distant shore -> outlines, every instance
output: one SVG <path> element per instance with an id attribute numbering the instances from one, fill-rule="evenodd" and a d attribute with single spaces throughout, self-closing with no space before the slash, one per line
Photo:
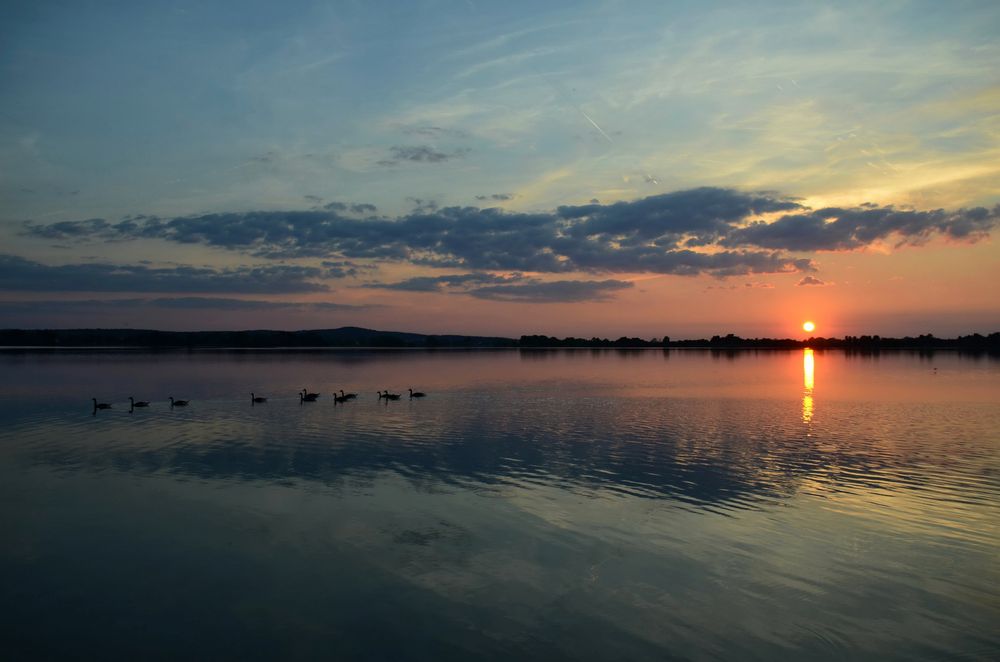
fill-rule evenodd
<path id="1" fill-rule="evenodd" d="M 744 338 L 731 334 L 709 338 L 674 340 L 668 336 L 646 340 L 636 337 L 622 337 L 617 339 L 568 337 L 560 338 L 541 335 L 524 335 L 519 338 L 457 335 L 432 335 L 367 329 L 356 327 L 344 327 L 336 329 L 291 331 L 256 330 L 183 332 L 129 329 L 0 329 L 0 347 L 30 349 L 72 348 L 77 349 L 97 348 L 114 349 L 277 349 L 296 350 L 343 348 L 372 349 L 437 349 L 460 348 L 494 349 L 599 348 L 636 349 L 645 348 L 762 349 L 841 349 L 859 351 L 898 349 L 925 350 L 953 350 L 1000 353 L 1000 331 L 984 335 L 978 333 L 952 338 L 938 338 L 930 334 L 895 338 L 867 335 L 838 338 L 815 337 L 806 339 L 776 338 Z"/>

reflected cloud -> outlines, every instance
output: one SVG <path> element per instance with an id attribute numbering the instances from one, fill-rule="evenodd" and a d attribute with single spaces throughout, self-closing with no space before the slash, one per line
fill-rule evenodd
<path id="1" fill-rule="evenodd" d="M 781 391 L 767 392 L 759 381 L 759 374 L 788 374 L 779 365 L 798 368 L 797 353 L 745 353 L 743 362 L 726 363 L 728 377 L 743 385 L 738 393 L 718 389 L 710 353 L 673 353 L 671 370 L 663 371 L 663 353 L 409 353 L 221 354 L 132 356 L 64 355 L 39 359 L 13 356 L 6 366 L 13 376 L 32 374 L 35 380 L 13 392 L 15 401 L 35 392 L 30 384 L 43 383 L 55 403 L 69 403 L 62 414 L 5 404 L 0 409 L 3 433 L 28 464 L 67 472 L 116 471 L 128 474 L 191 478 L 213 482 L 297 483 L 310 490 L 353 489 L 390 473 L 403 478 L 420 491 L 461 490 L 493 496 L 553 487 L 590 499 L 634 498 L 664 500 L 681 509 L 716 512 L 760 509 L 794 497 L 804 489 L 864 490 L 888 483 L 908 490 L 913 458 L 952 454 L 952 448 L 929 445 L 918 453 L 882 439 L 888 428 L 896 435 L 913 426 L 912 410 L 878 406 L 882 390 L 865 391 L 872 399 L 838 400 L 845 379 L 859 379 L 855 372 L 832 369 L 827 394 L 830 410 L 851 417 L 851 437 L 831 437 L 828 430 L 813 431 L 816 356 L 811 349 L 802 352 L 803 384 L 801 412 L 787 407 L 798 388 L 782 377 Z M 112 392 L 124 383 L 142 383 L 148 393 L 184 393 L 198 404 L 182 412 L 165 410 L 158 402 L 140 416 L 121 414 L 118 407 L 95 419 L 79 391 Z M 363 396 L 349 406 L 300 407 L 294 394 L 304 373 L 315 382 L 332 373 Z M 375 399 L 375 386 L 390 384 L 402 374 L 433 375 L 441 381 L 419 384 L 432 394 L 424 401 L 386 404 Z M 259 383 L 265 376 L 272 385 L 268 406 L 254 408 L 212 395 Z M 913 357 L 901 355 L 898 370 L 920 369 Z M 660 380 L 661 391 L 634 390 L 634 384 Z M 699 388 L 699 377 L 717 386 L 708 391 Z M 868 371 L 866 385 L 885 371 Z M 595 372 L 602 375 L 600 383 L 586 384 Z M 469 382 L 469 374 L 481 375 L 486 381 Z M 156 375 L 156 389 L 150 389 L 149 374 Z M 967 454 L 973 465 L 984 455 Z M 837 362 L 837 354 L 824 354 L 825 360 Z M 191 383 L 207 384 L 192 393 Z M 952 406 L 983 407 L 980 402 Z"/>

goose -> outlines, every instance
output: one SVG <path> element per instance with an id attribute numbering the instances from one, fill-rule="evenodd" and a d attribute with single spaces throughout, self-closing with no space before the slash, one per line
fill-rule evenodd
<path id="1" fill-rule="evenodd" d="M 383 397 L 387 400 L 399 400 L 401 396 L 399 395 L 401 394 L 394 394 L 390 393 L 386 390 L 385 393 Z"/>
<path id="2" fill-rule="evenodd" d="M 335 392 L 333 395 L 335 405 L 338 403 L 342 404 L 346 402 L 352 398 L 341 395 L 337 395 Z"/>
<path id="3" fill-rule="evenodd" d="M 262 397 L 256 396 L 252 391 L 251 394 L 251 398 L 252 404 L 257 403 L 263 403 L 267 402 L 267 398 L 266 397 Z"/>
<path id="4" fill-rule="evenodd" d="M 340 389 L 341 397 L 342 397 L 346 399 L 355 399 L 359 396 L 355 393 L 345 393 L 343 389 Z"/>
<path id="5" fill-rule="evenodd" d="M 147 401 L 134 401 L 134 398 L 131 396 L 129 396 L 130 404 L 130 409 L 138 407 L 149 407 L 150 403 Z"/>
<path id="6" fill-rule="evenodd" d="M 422 392 L 414 392 L 411 387 L 409 390 L 409 396 L 411 399 L 414 398 L 419 398 L 426 397 L 426 394 Z"/>
<path id="7" fill-rule="evenodd" d="M 321 395 L 318 393 L 309 393 L 305 387 L 302 391 L 305 399 L 313 401 Z"/>
<path id="8" fill-rule="evenodd" d="M 112 405 L 108 403 L 99 403 L 96 398 L 92 398 L 94 406 L 95 411 L 99 409 L 104 410 L 112 408 Z"/>
<path id="9" fill-rule="evenodd" d="M 175 400 L 171 395 L 169 398 L 171 402 L 171 407 L 180 406 L 186 406 L 189 404 L 189 400 Z"/>

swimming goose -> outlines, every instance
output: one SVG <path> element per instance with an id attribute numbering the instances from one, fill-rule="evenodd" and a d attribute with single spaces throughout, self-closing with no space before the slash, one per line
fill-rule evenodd
<path id="1" fill-rule="evenodd" d="M 256 396 L 252 391 L 251 394 L 251 398 L 252 404 L 257 403 L 263 403 L 267 402 L 267 398 L 266 397 L 262 397 Z"/>
<path id="2" fill-rule="evenodd" d="M 394 394 L 390 393 L 386 390 L 385 393 L 383 397 L 387 400 L 399 400 L 401 396 L 399 395 L 401 394 Z"/>
<path id="3" fill-rule="evenodd" d="M 355 393 L 345 393 L 343 389 L 340 389 L 341 397 L 342 397 L 346 399 L 355 399 L 359 396 Z"/>
<path id="4" fill-rule="evenodd" d="M 318 393 L 310 393 L 305 388 L 301 390 L 305 399 L 310 401 L 314 401 L 321 395 Z"/>
<path id="5" fill-rule="evenodd" d="M 108 403 L 99 403 L 96 398 L 92 398 L 94 406 L 95 411 L 99 409 L 104 410 L 112 408 L 112 405 Z"/>
<path id="6" fill-rule="evenodd" d="M 133 396 L 129 396 L 130 404 L 130 409 L 138 407 L 149 407 L 150 403 L 147 401 L 134 401 Z"/>
<path id="7" fill-rule="evenodd" d="M 414 398 L 419 398 L 426 397 L 426 394 L 422 392 L 414 392 L 411 387 L 409 390 L 409 396 L 411 399 Z"/>
<path id="8" fill-rule="evenodd" d="M 171 402 L 171 407 L 180 406 L 186 406 L 189 404 L 189 400 L 175 400 L 171 395 L 169 398 Z"/>

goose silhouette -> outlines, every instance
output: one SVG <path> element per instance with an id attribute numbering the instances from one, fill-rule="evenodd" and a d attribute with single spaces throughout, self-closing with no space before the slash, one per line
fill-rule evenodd
<path id="1" fill-rule="evenodd" d="M 96 398 L 92 398 L 95 413 L 98 409 L 102 410 L 111 409 L 112 405 L 108 403 L 99 403 Z"/>
<path id="2" fill-rule="evenodd" d="M 314 401 L 321 395 L 318 393 L 310 393 L 305 388 L 301 390 L 305 399 L 309 401 Z"/>
<path id="3" fill-rule="evenodd" d="M 383 396 L 387 401 L 390 400 L 399 400 L 401 396 L 399 395 L 401 394 L 396 394 L 390 393 L 386 390 Z"/>
<path id="4" fill-rule="evenodd" d="M 189 400 L 175 400 L 171 395 L 169 398 L 171 402 L 171 407 L 180 406 L 186 406 L 189 404 Z"/>
<path id="5" fill-rule="evenodd" d="M 138 407 L 141 408 L 148 407 L 150 403 L 147 401 L 135 401 L 133 397 L 129 395 L 130 406 L 129 413 L 133 413 L 134 409 Z"/>
<path id="6" fill-rule="evenodd" d="M 422 392 L 414 392 L 411 387 L 409 390 L 409 396 L 411 399 L 414 398 L 419 398 L 426 397 L 426 394 Z"/>
<path id="7" fill-rule="evenodd" d="M 345 393 L 343 389 L 340 390 L 341 397 L 342 397 L 349 400 L 350 399 L 355 399 L 359 396 L 358 395 L 357 393 Z"/>
<path id="8" fill-rule="evenodd" d="M 252 391 L 251 394 L 251 400 L 252 404 L 259 403 L 263 403 L 267 402 L 267 398 L 266 397 L 256 396 Z"/>

